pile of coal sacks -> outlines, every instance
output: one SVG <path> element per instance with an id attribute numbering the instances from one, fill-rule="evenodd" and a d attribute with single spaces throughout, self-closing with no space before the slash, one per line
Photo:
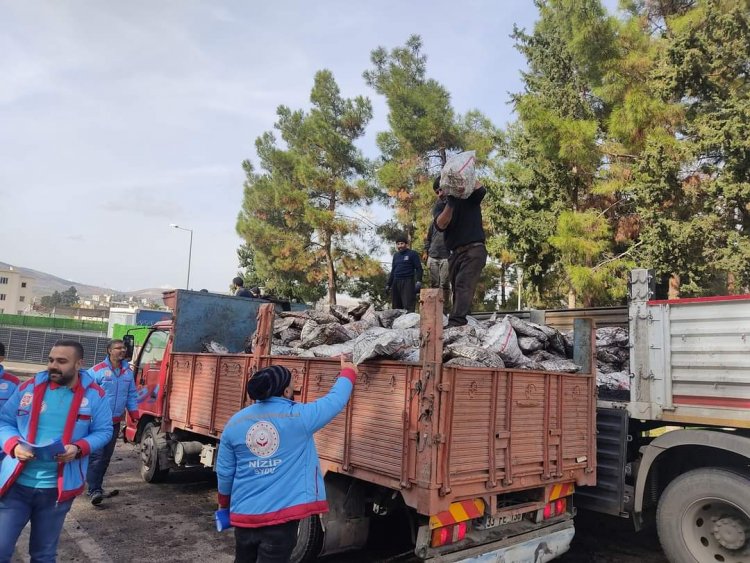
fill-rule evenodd
<path id="1" fill-rule="evenodd" d="M 352 308 L 332 305 L 327 311 L 313 310 L 280 313 L 274 323 L 271 355 L 290 355 L 304 357 L 337 357 L 342 355 L 357 364 L 376 357 L 418 363 L 420 354 L 420 314 L 394 309 L 379 311 L 365 303 Z M 513 316 L 494 314 L 490 319 L 481 321 L 468 316 L 468 325 L 444 329 L 443 361 L 446 366 L 510 368 L 574 373 L 581 370 L 573 361 L 573 332 L 561 332 L 554 328 L 529 322 Z M 621 328 L 607 328 L 597 329 L 597 378 L 601 397 L 603 390 L 609 399 L 626 399 L 629 387 L 629 352 L 627 331 Z"/>

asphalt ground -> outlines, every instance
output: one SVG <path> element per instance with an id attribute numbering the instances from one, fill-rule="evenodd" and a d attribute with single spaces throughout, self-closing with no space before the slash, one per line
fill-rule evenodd
<path id="1" fill-rule="evenodd" d="M 142 481 L 138 469 L 138 453 L 135 446 L 119 442 L 105 480 L 105 489 L 119 489 L 119 495 L 106 501 L 99 507 L 92 507 L 85 495 L 77 498 L 66 520 L 59 544 L 58 561 L 107 563 L 134 562 L 154 563 L 204 561 L 215 563 L 229 563 L 233 561 L 234 535 L 230 532 L 216 533 L 213 520 L 216 498 L 216 481 L 212 471 L 171 472 L 166 483 L 149 484 Z M 568 563 L 666 563 L 654 533 L 632 534 L 629 522 L 596 514 L 581 514 L 577 519 L 576 537 L 571 551 L 558 560 Z M 327 558 L 325 563 L 415 561 L 404 552 L 404 545 L 389 545 L 389 535 L 380 533 L 376 543 L 377 549 Z M 18 541 L 14 563 L 28 560 L 28 526 Z"/>

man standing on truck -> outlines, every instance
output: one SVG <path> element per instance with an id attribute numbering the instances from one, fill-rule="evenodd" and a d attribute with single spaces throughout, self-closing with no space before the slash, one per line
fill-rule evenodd
<path id="1" fill-rule="evenodd" d="M 95 506 L 100 505 L 105 497 L 115 496 L 120 492 L 116 489 L 104 494 L 103 485 L 103 479 L 113 454 L 126 408 L 132 419 L 137 423 L 138 417 L 138 397 L 133 373 L 125 359 L 127 349 L 123 341 L 119 339 L 113 339 L 107 346 L 107 358 L 87 371 L 95 381 L 104 390 L 112 412 L 112 437 L 103 449 L 93 452 L 90 461 L 86 478 L 88 485 L 88 493 L 91 503 Z"/>
<path id="2" fill-rule="evenodd" d="M 444 309 L 449 306 L 450 290 L 449 262 L 450 252 L 445 244 L 444 233 L 435 229 L 434 223 L 431 223 L 428 229 L 428 233 L 425 243 L 424 252 L 427 257 L 427 263 L 430 285 L 431 288 L 441 288 L 443 291 L 444 303 Z M 444 206 L 445 196 L 440 189 L 439 182 L 437 188 L 433 187 L 438 199 L 433 210 L 433 218 L 434 220 L 436 208 L 442 210 L 442 204 Z"/>
<path id="3" fill-rule="evenodd" d="M 408 241 L 405 235 L 399 235 L 396 239 L 397 252 L 393 256 L 392 266 L 386 286 L 386 291 L 391 293 L 393 309 L 405 309 L 410 312 L 414 312 L 416 303 L 416 294 L 421 285 L 423 270 L 419 255 L 408 247 Z"/>
<path id="4" fill-rule="evenodd" d="M 344 361 L 342 356 L 339 377 L 327 395 L 311 403 L 303 404 L 293 402 L 294 387 L 290 371 L 282 366 L 270 366 L 255 373 L 247 384 L 247 393 L 255 403 L 237 413 L 229 420 L 222 433 L 216 469 L 218 480 L 218 508 L 230 508 L 230 523 L 235 527 L 236 561 L 249 562 L 288 562 L 297 541 L 298 522 L 302 519 L 328 511 L 323 478 L 313 436 L 339 413 L 349 400 L 358 371 L 355 365 Z"/>
<path id="5" fill-rule="evenodd" d="M 32 561 L 55 561 L 58 542 L 65 518 L 75 497 L 84 490 L 84 478 L 90 453 L 103 447 L 111 437 L 111 409 L 103 391 L 82 368 L 83 349 L 80 343 L 72 340 L 58 340 L 49 353 L 48 368 L 22 384 L 0 411 L 0 443 L 6 455 L 0 465 L 0 561 L 10 561 L 20 534 L 27 523 L 31 522 L 29 553 Z M 31 444 L 54 444 L 46 448 Z"/>
<path id="6" fill-rule="evenodd" d="M 244 281 L 240 276 L 233 278 L 232 283 L 232 288 L 234 296 L 245 297 L 254 297 L 250 290 L 244 287 Z"/>
<path id="7" fill-rule="evenodd" d="M 486 194 L 486 188 L 480 186 L 467 199 L 460 199 L 449 195 L 442 206 L 436 206 L 434 224 L 437 231 L 444 233 L 446 246 L 451 252 L 449 260 L 449 274 L 453 292 L 452 299 L 453 303 L 447 327 L 467 325 L 466 315 L 468 315 L 481 274 L 487 259 L 487 251 L 485 245 L 485 235 L 482 222 L 481 204 Z M 442 189 L 440 185 L 440 177 L 436 177 L 433 186 L 437 194 L 442 197 Z"/>

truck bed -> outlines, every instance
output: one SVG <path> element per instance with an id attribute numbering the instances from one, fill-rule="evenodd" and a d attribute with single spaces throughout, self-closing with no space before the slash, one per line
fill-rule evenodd
<path id="1" fill-rule="evenodd" d="M 423 320 L 423 332 L 434 331 L 423 351 L 422 364 L 375 360 L 362 364 L 354 393 L 345 410 L 315 436 L 323 470 L 338 472 L 401 491 L 406 503 L 424 514 L 434 514 L 449 507 L 454 501 L 573 481 L 581 486 L 595 483 L 595 375 L 505 369 L 444 367 L 441 362 L 428 362 L 441 354 L 442 326 L 426 328 L 430 318 Z M 228 418 L 247 404 L 245 386 L 249 375 L 268 364 L 285 365 L 293 374 L 297 401 L 310 402 L 327 393 L 337 377 L 340 360 L 269 355 L 261 337 L 265 326 L 271 326 L 259 316 L 259 341 L 255 355 L 226 355 L 173 353 L 169 366 L 167 418 L 170 426 L 218 438 Z"/>

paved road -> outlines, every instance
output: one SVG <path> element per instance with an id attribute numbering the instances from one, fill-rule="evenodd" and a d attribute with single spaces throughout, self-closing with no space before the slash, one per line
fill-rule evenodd
<path id="1" fill-rule="evenodd" d="M 154 563 L 204 561 L 215 563 L 230 563 L 233 559 L 233 536 L 231 532 L 220 534 L 215 531 L 212 520 L 215 503 L 215 479 L 211 471 L 172 473 L 167 483 L 156 485 L 145 484 L 138 474 L 136 449 L 131 445 L 119 443 L 105 483 L 106 487 L 120 489 L 120 495 L 105 502 L 101 508 L 92 507 L 84 496 L 77 499 L 67 519 L 61 539 L 58 561 L 108 563 L 133 562 Z M 666 563 L 654 535 L 631 535 L 627 522 L 596 516 L 582 516 L 572 551 L 558 561 L 568 563 Z M 371 562 L 383 561 L 383 555 L 371 553 L 348 554 L 327 559 L 326 563 Z M 19 542 L 15 563 L 27 560 L 28 529 Z M 399 561 L 414 560 L 404 557 Z"/>

